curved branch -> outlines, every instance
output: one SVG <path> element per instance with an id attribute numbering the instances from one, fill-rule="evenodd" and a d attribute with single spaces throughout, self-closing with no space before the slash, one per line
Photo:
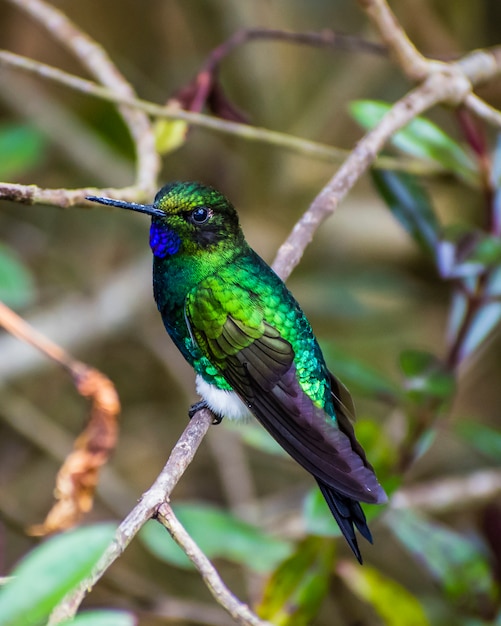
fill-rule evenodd
<path id="1" fill-rule="evenodd" d="M 127 98 L 135 98 L 135 91 L 111 60 L 105 50 L 72 22 L 67 16 L 57 9 L 41 0 L 10 0 L 10 2 L 29 14 L 46 28 L 48 32 L 66 47 L 98 81 L 118 94 Z M 155 192 L 157 184 L 156 180 L 160 167 L 160 161 L 155 146 L 155 140 L 153 130 L 147 115 L 136 109 L 121 105 L 118 109 L 130 133 L 135 145 L 137 160 L 135 185 L 151 195 Z"/>

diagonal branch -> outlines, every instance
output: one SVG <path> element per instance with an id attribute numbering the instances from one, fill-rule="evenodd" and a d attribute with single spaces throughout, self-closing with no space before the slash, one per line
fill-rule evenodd
<path id="1" fill-rule="evenodd" d="M 137 504 L 118 527 L 115 537 L 91 575 L 63 600 L 53 613 L 50 624 L 56 624 L 75 615 L 86 594 L 103 575 L 115 560 L 120 557 L 129 544 L 145 523 L 156 515 L 159 508 L 169 497 L 175 486 L 194 457 L 197 450 L 214 418 L 209 410 L 203 409 L 195 414 L 174 447 L 168 460 L 161 472 L 153 484 L 143 495 Z"/>
<path id="2" fill-rule="evenodd" d="M 370 166 L 388 139 L 397 131 L 418 115 L 438 103 L 453 97 L 460 97 L 465 93 L 469 93 L 469 84 L 465 81 L 457 80 L 455 76 L 433 74 L 424 83 L 410 92 L 395 104 L 376 127 L 362 138 L 337 172 L 316 197 L 308 209 L 296 224 L 286 241 L 280 247 L 273 263 L 273 268 L 283 280 L 287 278 L 299 262 L 307 245 L 311 242 L 314 234 L 323 221 L 335 211 L 339 203 L 352 188 L 360 177 Z"/>
<path id="3" fill-rule="evenodd" d="M 234 619 L 236 623 L 245 626 L 272 626 L 269 622 L 261 620 L 252 612 L 248 606 L 240 602 L 229 590 L 221 579 L 219 574 L 210 561 L 187 532 L 176 517 L 171 507 L 165 502 L 158 508 L 157 519 L 168 531 L 176 543 L 181 547 L 200 573 L 206 585 L 218 603 L 225 608 Z"/>

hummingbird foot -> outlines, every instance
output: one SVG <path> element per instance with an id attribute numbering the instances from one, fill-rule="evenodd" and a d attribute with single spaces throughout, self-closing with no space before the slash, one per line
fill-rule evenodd
<path id="1" fill-rule="evenodd" d="M 197 412 L 202 409 L 207 409 L 211 410 L 208 404 L 205 400 L 201 400 L 201 401 L 194 403 L 190 408 L 188 412 L 189 419 L 191 420 L 195 414 Z M 224 417 L 213 414 L 213 418 L 212 423 L 214 425 L 220 424 L 223 418 Z"/>

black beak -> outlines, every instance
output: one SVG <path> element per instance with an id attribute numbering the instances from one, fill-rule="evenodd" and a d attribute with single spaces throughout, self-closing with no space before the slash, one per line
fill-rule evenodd
<path id="1" fill-rule="evenodd" d="M 87 200 L 105 205 L 112 206 L 137 212 L 144 213 L 151 216 L 165 217 L 165 213 L 153 205 L 146 205 L 116 200 L 109 198 L 93 196 L 86 196 Z"/>

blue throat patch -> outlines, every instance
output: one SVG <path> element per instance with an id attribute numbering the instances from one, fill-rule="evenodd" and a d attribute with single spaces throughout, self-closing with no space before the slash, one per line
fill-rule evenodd
<path id="1" fill-rule="evenodd" d="M 181 240 L 177 234 L 164 225 L 153 222 L 152 221 L 150 229 L 150 246 L 155 257 L 162 258 L 176 254 L 180 248 Z"/>

